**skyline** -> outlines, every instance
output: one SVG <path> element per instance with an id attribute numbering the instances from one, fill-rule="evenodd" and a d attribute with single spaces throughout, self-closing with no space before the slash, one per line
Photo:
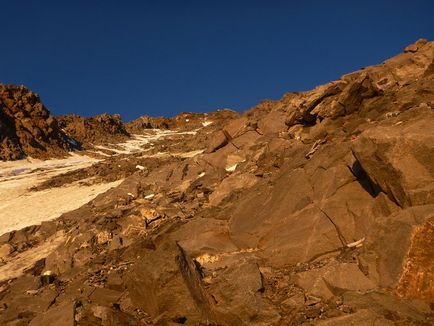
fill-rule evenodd
<path id="1" fill-rule="evenodd" d="M 194 1 L 162 1 L 156 4 L 149 1 L 91 1 L 57 2 L 49 0 L 36 3 L 8 2 L 1 5 L 4 11 L 2 40 L 3 48 L 0 52 L 0 82 L 24 85 L 39 94 L 43 102 L 54 115 L 77 113 L 86 117 L 104 113 L 120 113 L 126 122 L 141 115 L 160 116 L 172 116 L 184 111 L 207 112 L 222 108 L 244 111 L 265 99 L 278 99 L 286 92 L 308 90 L 366 66 L 377 64 L 403 51 L 405 47 L 420 38 L 434 39 L 434 23 L 430 16 L 434 10 L 434 3 L 429 1 L 366 1 L 362 3 L 350 3 L 310 1 L 299 3 L 288 1 L 222 1 L 217 3 Z"/>

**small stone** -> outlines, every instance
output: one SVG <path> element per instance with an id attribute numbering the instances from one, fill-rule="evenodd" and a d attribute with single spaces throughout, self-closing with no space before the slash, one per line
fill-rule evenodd
<path id="1" fill-rule="evenodd" d="M 282 305 L 286 307 L 301 307 L 303 306 L 305 302 L 305 298 L 303 294 L 302 293 L 298 293 L 294 295 L 287 299 L 282 302 Z"/>
<path id="2" fill-rule="evenodd" d="M 5 258 L 12 253 L 14 249 L 13 248 L 11 245 L 6 243 L 0 246 L 0 260 L 1 260 Z"/>
<path id="3" fill-rule="evenodd" d="M 27 293 L 25 294 L 30 295 L 36 295 L 38 292 L 38 290 L 29 290 L 25 292 Z"/>
<path id="4" fill-rule="evenodd" d="M 288 288 L 289 287 L 289 283 L 288 280 L 282 279 L 281 281 L 280 279 L 277 283 L 277 288 L 280 289 Z"/>
<path id="5" fill-rule="evenodd" d="M 342 312 L 336 309 L 331 309 L 327 311 L 326 310 L 325 314 L 327 318 L 331 318 L 338 317 L 342 315 Z"/>
<path id="6" fill-rule="evenodd" d="M 45 271 L 41 276 L 41 281 L 42 285 L 46 285 L 51 284 L 55 281 L 56 276 L 55 275 L 52 271 Z"/>
<path id="7" fill-rule="evenodd" d="M 351 307 L 347 306 L 342 306 L 341 309 L 344 313 L 352 313 L 354 311 Z"/>
<path id="8" fill-rule="evenodd" d="M 310 319 L 313 319 L 319 317 L 321 315 L 321 311 L 320 308 L 316 307 L 310 307 L 306 312 L 306 317 Z"/>
<path id="9" fill-rule="evenodd" d="M 317 304 L 321 302 L 321 298 L 316 297 L 311 295 L 308 295 L 306 299 L 306 303 L 304 303 L 308 306 L 312 306 Z"/>

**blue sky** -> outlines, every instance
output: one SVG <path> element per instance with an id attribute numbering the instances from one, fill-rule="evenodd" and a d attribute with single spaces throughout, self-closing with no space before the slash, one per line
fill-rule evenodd
<path id="1" fill-rule="evenodd" d="M 434 1 L 413 0 L 409 1 L 332 1 L 226 0 L 214 1 L 139 1 L 127 0 L 1 1 L 0 83 L 23 84 L 38 93 L 53 114 L 75 113 L 88 116 L 104 113 L 120 113 L 126 122 L 143 114 L 171 116 L 183 111 L 205 112 L 228 107 L 242 112 L 265 98 L 278 99 L 286 92 L 307 90 L 365 66 L 379 63 L 402 51 L 404 47 L 420 38 L 434 39 Z"/>

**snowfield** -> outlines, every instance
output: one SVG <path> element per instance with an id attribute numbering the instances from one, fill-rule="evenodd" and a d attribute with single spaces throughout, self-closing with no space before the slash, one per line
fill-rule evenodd
<path id="1" fill-rule="evenodd" d="M 57 175 L 79 169 L 88 167 L 101 160 L 71 152 L 69 157 L 62 159 L 39 160 L 30 158 L 17 161 L 0 162 L 0 235 L 8 232 L 54 219 L 65 213 L 78 208 L 94 199 L 98 195 L 113 187 L 118 186 L 123 180 L 107 183 L 88 185 L 84 185 L 80 182 L 75 182 L 61 187 L 57 187 L 40 191 L 30 191 L 29 189 Z M 149 134 L 135 135 L 124 143 L 110 144 L 106 146 L 95 146 L 96 149 L 111 151 L 111 155 L 97 150 L 93 152 L 108 157 L 121 154 L 131 154 L 143 151 L 145 157 L 154 157 L 170 155 L 188 158 L 201 154 L 203 150 L 180 153 L 161 152 L 148 156 L 142 146 L 159 140 L 165 137 L 188 134 L 195 135 L 197 131 L 188 131 L 182 132 L 178 131 L 153 129 Z"/>
<path id="2" fill-rule="evenodd" d="M 98 161 L 92 158 L 71 153 L 70 157 L 63 159 L 41 160 L 29 159 L 7 162 L 0 162 L 0 235 L 10 231 L 20 229 L 27 226 L 39 224 L 43 221 L 54 219 L 66 212 L 76 209 L 90 201 L 98 195 L 119 184 L 121 180 L 110 183 L 86 186 L 75 183 L 66 186 L 34 192 L 28 189 L 59 174 L 87 167 Z"/>

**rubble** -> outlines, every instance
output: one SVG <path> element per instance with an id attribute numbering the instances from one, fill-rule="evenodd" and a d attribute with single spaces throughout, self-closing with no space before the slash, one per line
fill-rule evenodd
<path id="1" fill-rule="evenodd" d="M 125 151 L 127 142 L 107 145 L 106 155 L 92 165 L 54 176 L 34 187 L 34 193 L 64 187 L 76 182 L 95 184 L 118 180 L 119 185 L 100 194 L 88 203 L 51 221 L 0 235 L 0 323 L 43 325 L 57 321 L 61 324 L 96 325 L 430 325 L 434 323 L 432 307 L 433 287 L 434 148 L 434 42 L 420 41 L 378 66 L 368 67 L 306 92 L 287 93 L 278 101 L 266 100 L 240 115 L 228 110 L 205 114 L 185 113 L 166 119 L 144 118 L 127 125 L 126 129 L 140 136 L 133 151 Z"/>

